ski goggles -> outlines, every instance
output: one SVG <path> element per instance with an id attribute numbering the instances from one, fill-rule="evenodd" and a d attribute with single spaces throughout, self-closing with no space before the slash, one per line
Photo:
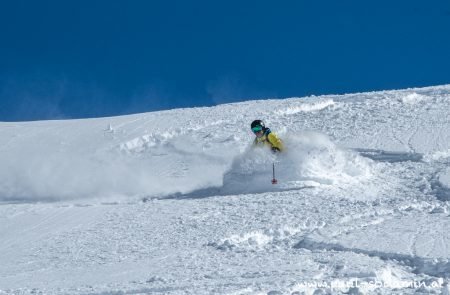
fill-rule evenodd
<path id="1" fill-rule="evenodd" d="M 257 133 L 261 131 L 262 131 L 262 127 L 261 126 L 257 126 L 252 128 L 253 133 Z"/>

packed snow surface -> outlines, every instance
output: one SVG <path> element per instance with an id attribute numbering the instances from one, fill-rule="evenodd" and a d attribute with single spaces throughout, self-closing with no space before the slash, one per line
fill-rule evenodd
<path id="1" fill-rule="evenodd" d="M 16 123 L 0 122 L 0 294 L 362 294 L 449 294 L 450 259 L 450 85 L 428 88 L 329 96 L 252 101 L 205 108 L 192 108 L 97 119 Z M 253 119 L 262 119 L 284 142 L 286 150 L 277 156 L 266 149 L 252 147 L 253 135 L 248 127 Z M 278 184 L 272 184 L 273 164 Z"/>

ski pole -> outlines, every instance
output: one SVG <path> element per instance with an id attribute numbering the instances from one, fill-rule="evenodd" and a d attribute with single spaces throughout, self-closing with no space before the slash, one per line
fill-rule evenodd
<path id="1" fill-rule="evenodd" d="M 277 179 L 275 177 L 275 163 L 273 163 L 273 175 L 272 184 L 277 184 Z"/>

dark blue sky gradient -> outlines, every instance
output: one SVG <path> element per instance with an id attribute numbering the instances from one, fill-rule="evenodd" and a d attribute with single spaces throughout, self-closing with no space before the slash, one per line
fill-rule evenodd
<path id="1" fill-rule="evenodd" d="M 256 98 L 277 98 L 427 86 L 450 83 L 450 1 L 397 0 L 307 1 L 165 1 L 161 0 L 105 1 L 87 0 L 71 1 L 15 1 L 2 1 L 0 5 L 0 121 L 11 121 L 108 116 L 182 107 L 205 106 Z"/>

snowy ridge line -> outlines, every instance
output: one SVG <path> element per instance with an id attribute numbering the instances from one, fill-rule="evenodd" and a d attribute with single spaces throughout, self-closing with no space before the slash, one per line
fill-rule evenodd
<path id="1" fill-rule="evenodd" d="M 294 249 L 306 249 L 312 251 L 326 251 L 349 252 L 366 255 L 370 257 L 377 257 L 383 260 L 387 260 L 403 264 L 413 268 L 415 274 L 424 274 L 435 277 L 443 277 L 447 278 L 450 277 L 450 261 L 447 259 L 430 259 L 398 253 L 389 253 L 378 251 L 346 247 L 339 244 L 320 242 L 315 241 L 310 238 L 306 237 L 293 246 Z"/>

